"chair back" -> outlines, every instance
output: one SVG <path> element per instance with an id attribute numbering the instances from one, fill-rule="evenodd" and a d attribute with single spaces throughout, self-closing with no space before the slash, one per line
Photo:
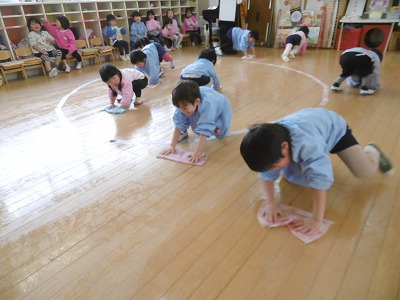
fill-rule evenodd
<path id="1" fill-rule="evenodd" d="M 12 60 L 11 52 L 8 50 L 0 50 L 0 61 Z"/>
<path id="2" fill-rule="evenodd" d="M 30 57 L 28 56 L 33 56 L 33 53 L 30 47 L 22 47 L 14 49 L 15 53 L 19 59 L 26 58 Z"/>
<path id="3" fill-rule="evenodd" d="M 87 44 L 85 40 L 79 39 L 80 40 L 76 40 L 76 45 L 78 49 L 80 49 L 87 48 Z"/>
<path id="4" fill-rule="evenodd" d="M 103 39 L 99 37 L 95 37 L 95 38 L 90 39 L 90 44 L 91 42 L 92 47 L 100 46 L 104 46 L 103 41 Z"/>

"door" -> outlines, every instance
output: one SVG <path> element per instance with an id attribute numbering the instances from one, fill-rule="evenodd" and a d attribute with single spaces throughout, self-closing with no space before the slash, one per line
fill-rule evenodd
<path id="1" fill-rule="evenodd" d="M 265 45 L 268 40 L 269 31 L 271 30 L 272 20 L 272 0 L 247 0 L 250 1 L 250 6 L 246 18 L 248 25 L 248 30 L 257 30 L 259 33 L 259 39 L 258 44 Z"/>

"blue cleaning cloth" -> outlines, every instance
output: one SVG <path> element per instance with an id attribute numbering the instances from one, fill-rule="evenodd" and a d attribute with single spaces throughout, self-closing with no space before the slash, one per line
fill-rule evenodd
<path id="1" fill-rule="evenodd" d="M 125 109 L 121 108 L 117 106 L 114 106 L 114 108 L 107 108 L 109 107 L 104 108 L 104 112 L 105 111 L 111 114 L 121 114 L 125 112 Z"/>

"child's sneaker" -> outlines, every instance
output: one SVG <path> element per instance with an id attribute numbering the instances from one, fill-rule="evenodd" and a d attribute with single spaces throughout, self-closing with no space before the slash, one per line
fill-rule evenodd
<path id="1" fill-rule="evenodd" d="M 133 103 L 135 105 L 133 106 L 138 106 L 142 104 L 143 102 L 141 98 L 142 97 L 136 97 L 136 98 Z"/>
<path id="2" fill-rule="evenodd" d="M 219 48 L 221 47 L 215 47 L 214 49 L 217 55 L 219 56 L 223 56 L 223 53 L 221 49 Z"/>
<path id="3" fill-rule="evenodd" d="M 282 53 L 281 57 L 284 62 L 289 62 L 289 57 L 287 55 L 283 54 Z"/>
<path id="4" fill-rule="evenodd" d="M 81 62 L 78 62 L 76 68 L 76 70 L 81 70 L 82 67 Z"/>
<path id="5" fill-rule="evenodd" d="M 192 42 L 192 46 L 195 47 L 196 46 L 195 42 Z"/>
<path id="6" fill-rule="evenodd" d="M 289 53 L 289 58 L 291 59 L 295 59 L 296 58 L 294 54 L 293 53 Z"/>
<path id="7" fill-rule="evenodd" d="M 164 74 L 162 67 L 161 69 L 160 67 L 159 78 L 163 76 Z"/>
<path id="8" fill-rule="evenodd" d="M 394 174 L 394 169 L 393 164 L 388 157 L 377 145 L 373 143 L 370 143 L 364 148 L 365 152 L 374 152 L 378 154 L 379 156 L 379 169 L 383 174 L 385 176 L 390 176 Z"/>
<path id="9" fill-rule="evenodd" d="M 330 90 L 331 88 L 331 91 L 336 92 L 341 92 L 342 90 L 338 84 L 336 83 L 335 83 L 331 86 Z"/>
<path id="10" fill-rule="evenodd" d="M 188 138 L 188 132 L 186 131 L 183 132 L 182 131 L 178 139 L 178 142 L 182 142 L 184 140 Z"/>
<path id="11" fill-rule="evenodd" d="M 71 71 L 70 66 L 68 65 L 66 65 L 65 71 L 66 73 L 70 73 Z"/>
<path id="12" fill-rule="evenodd" d="M 361 89 L 360 91 L 360 95 L 363 96 L 370 95 L 374 94 L 374 90 L 370 89 Z"/>
<path id="13" fill-rule="evenodd" d="M 53 68 L 49 73 L 49 77 L 52 78 L 58 75 L 58 73 L 56 68 Z"/>
<path id="14" fill-rule="evenodd" d="M 175 66 L 173 61 L 171 61 L 170 64 L 170 68 L 173 69 L 175 68 Z"/>

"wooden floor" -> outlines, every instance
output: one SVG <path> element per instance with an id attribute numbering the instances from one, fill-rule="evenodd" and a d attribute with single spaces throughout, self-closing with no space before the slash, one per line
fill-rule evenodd
<path id="1" fill-rule="evenodd" d="M 177 64 L 173 71 L 164 65 L 165 74 L 158 88 L 143 91 L 144 104 L 137 110 L 121 115 L 110 115 L 100 110 L 107 105 L 106 85 L 99 80 L 96 65 L 50 79 L 39 75 L 26 80 L 15 80 L 0 88 L 1 123 L 0 143 L 0 299 L 303 299 L 400 299 L 400 206 L 399 173 L 386 179 L 379 174 L 366 182 L 354 178 L 339 159 L 333 155 L 335 183 L 329 192 L 326 218 L 336 222 L 323 238 L 306 246 L 285 228 L 265 229 L 258 224 L 256 216 L 261 200 L 257 174 L 248 169 L 238 151 L 243 135 L 233 135 L 222 141 L 208 141 L 206 151 L 210 158 L 204 168 L 183 165 L 156 158 L 171 138 L 173 127 L 171 119 L 174 110 L 170 95 L 183 67 L 195 60 L 201 48 L 188 47 L 172 53 Z M 325 97 L 326 107 L 342 114 L 348 121 L 360 143 L 375 141 L 390 154 L 395 164 L 400 166 L 400 52 L 389 52 L 384 59 L 381 73 L 382 89 L 371 97 L 361 97 L 356 90 L 346 86 L 342 94 L 325 93 L 340 72 L 339 52 L 333 50 L 307 51 L 306 55 L 284 64 L 280 58 L 281 50 L 257 48 L 258 58 L 245 62 L 238 56 L 219 57 L 216 67 L 223 86 L 222 93 L 230 99 L 233 110 L 232 131 L 242 130 L 255 123 L 275 120 L 302 108 L 319 106 Z M 311 209 L 311 197 L 307 190 L 282 181 L 282 202 L 304 209 Z M 194 149 L 195 143 L 179 145 L 186 149 Z M 131 67 L 129 62 L 117 62 L 118 67 Z M 123 140 L 118 143 L 110 143 L 111 139 Z"/>

